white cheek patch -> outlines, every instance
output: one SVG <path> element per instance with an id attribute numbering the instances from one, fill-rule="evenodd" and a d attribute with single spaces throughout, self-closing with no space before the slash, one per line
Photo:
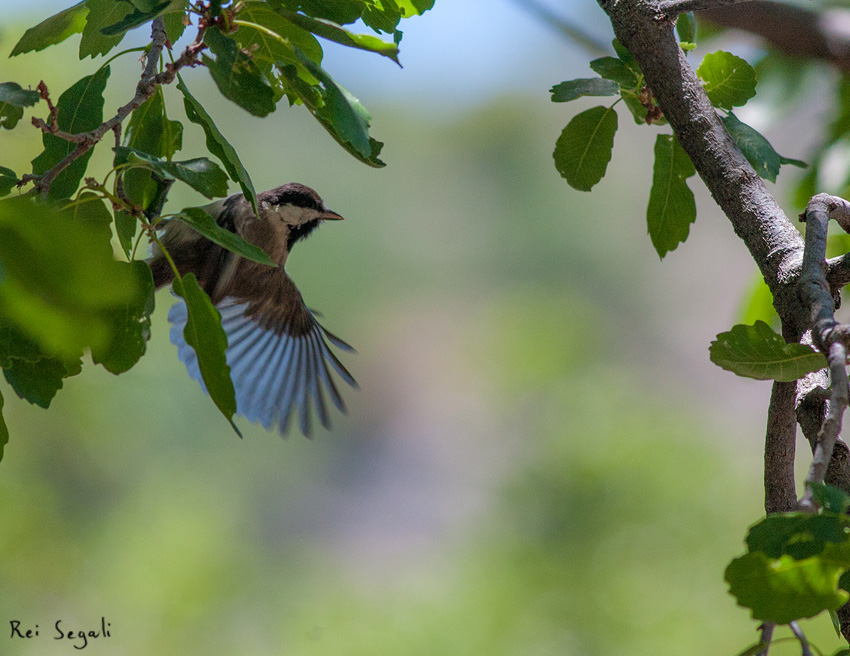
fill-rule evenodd
<path id="1" fill-rule="evenodd" d="M 270 208 L 271 212 L 267 215 L 289 225 L 299 225 L 319 214 L 316 210 L 290 205 L 282 205 L 275 208 Z"/>

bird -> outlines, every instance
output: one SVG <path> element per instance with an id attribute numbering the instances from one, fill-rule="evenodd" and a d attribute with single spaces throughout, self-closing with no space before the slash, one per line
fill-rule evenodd
<path id="1" fill-rule="evenodd" d="M 343 414 L 347 410 L 330 369 L 355 389 L 357 383 L 327 343 L 345 351 L 353 351 L 351 346 L 325 329 L 316 318 L 320 314 L 309 309 L 284 267 L 295 244 L 307 238 L 322 222 L 342 220 L 342 215 L 328 209 L 318 193 L 301 183 L 288 183 L 256 195 L 257 214 L 243 194 L 236 194 L 202 207 L 219 225 L 262 249 L 277 266 L 271 267 L 242 257 L 216 244 L 180 220 L 168 220 L 160 240 L 182 277 L 192 272 L 221 315 L 221 324 L 227 338 L 226 357 L 235 391 L 238 414 L 269 429 L 275 424 L 282 436 L 287 434 L 291 417 L 296 414 L 302 434 L 311 437 L 311 405 L 325 429 L 331 426 L 324 392 Z M 185 303 L 181 298 L 169 310 L 170 337 L 191 377 L 206 391 L 194 349 L 186 343 L 183 332 L 188 316 Z M 163 251 L 156 245 L 149 261 L 156 290 L 173 282 L 174 272 Z"/>

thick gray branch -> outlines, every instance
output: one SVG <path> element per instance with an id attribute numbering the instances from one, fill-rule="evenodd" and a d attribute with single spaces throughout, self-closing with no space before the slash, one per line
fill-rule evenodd
<path id="1" fill-rule="evenodd" d="M 785 326 L 789 326 L 799 336 L 808 318 L 801 310 L 794 286 L 802 257 L 803 241 L 761 179 L 743 155 L 725 128 L 680 47 L 671 21 L 652 3 L 635 0 L 600 0 L 600 4 L 609 13 L 617 38 L 634 56 L 644 73 L 647 85 L 652 91 L 681 144 L 714 198 L 731 222 L 736 233 L 744 242 L 755 260 L 773 294 L 776 308 Z"/>

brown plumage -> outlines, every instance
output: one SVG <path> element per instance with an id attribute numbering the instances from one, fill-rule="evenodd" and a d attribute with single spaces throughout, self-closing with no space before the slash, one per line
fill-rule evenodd
<path id="1" fill-rule="evenodd" d="M 329 363 L 348 384 L 356 386 L 354 380 L 329 348 L 326 339 L 339 348 L 350 350 L 349 346 L 326 331 L 306 306 L 299 291 L 283 268 L 294 243 L 308 236 L 322 221 L 343 219 L 340 215 L 328 210 L 316 192 L 299 183 L 290 183 L 257 195 L 259 218 L 241 193 L 204 207 L 218 224 L 263 249 L 278 266 L 270 267 L 243 258 L 210 241 L 182 222 L 173 220 L 167 224 L 161 240 L 182 275 L 194 273 L 202 287 L 222 314 L 222 325 L 228 338 L 227 358 L 237 397 L 237 413 L 268 427 L 275 423 L 285 433 L 293 406 L 299 415 L 302 432 L 310 434 L 310 407 L 314 406 L 324 426 L 330 425 L 323 392 L 344 412 L 344 405 L 328 368 Z M 203 385 L 194 350 L 185 343 L 182 332 L 186 319 L 186 308 L 181 299 L 168 313 L 172 325 L 171 338 L 190 374 Z M 150 263 L 156 287 L 160 288 L 173 280 L 173 272 L 165 256 L 156 248 Z"/>

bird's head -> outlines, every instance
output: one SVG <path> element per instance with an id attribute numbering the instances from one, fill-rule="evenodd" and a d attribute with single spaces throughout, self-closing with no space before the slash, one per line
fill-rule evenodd
<path id="1" fill-rule="evenodd" d="M 258 195 L 258 209 L 266 221 L 280 221 L 288 229 L 286 239 L 286 250 L 290 251 L 295 243 L 307 237 L 324 220 L 343 220 L 342 216 L 328 209 L 320 197 L 313 189 L 298 183 L 288 183 Z"/>

